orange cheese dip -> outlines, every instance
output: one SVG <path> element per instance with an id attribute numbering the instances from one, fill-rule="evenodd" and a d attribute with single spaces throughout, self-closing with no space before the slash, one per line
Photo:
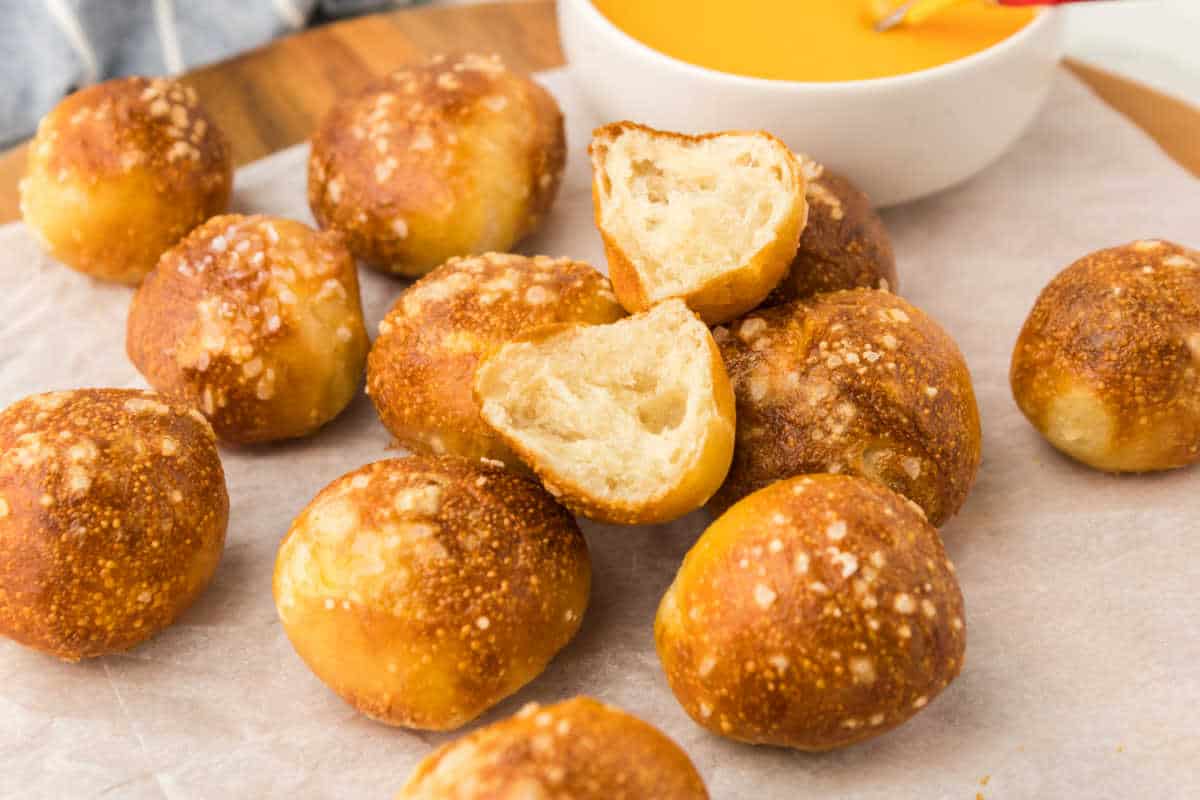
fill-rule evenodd
<path id="1" fill-rule="evenodd" d="M 986 0 L 966 0 L 917 25 L 906 26 L 881 34 L 872 29 L 874 0 L 592 0 L 597 8 L 616 26 L 653 49 L 686 62 L 724 72 L 753 77 L 788 80 L 828 82 L 878 78 L 906 74 L 954 61 L 991 47 L 1024 28 L 1037 13 L 1031 8 L 1000 7 Z"/>

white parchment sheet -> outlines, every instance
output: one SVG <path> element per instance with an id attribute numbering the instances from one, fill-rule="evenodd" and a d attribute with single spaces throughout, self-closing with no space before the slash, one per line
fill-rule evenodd
<path id="1" fill-rule="evenodd" d="M 532 700 L 553 701 L 584 692 L 631 710 L 664 729 L 692 755 L 716 799 L 871 798 L 897 800 L 1000 798 L 1200 798 L 1200 469 L 1140 477 L 1112 477 L 1072 464 L 1045 445 L 1014 408 L 1007 384 L 1008 357 L 1020 326 L 1041 287 L 1062 267 L 1088 251 L 1138 238 L 1163 237 L 1200 247 L 1200 186 L 1137 130 L 1063 72 L 1044 115 L 1016 149 L 972 183 L 885 215 L 897 249 L 902 293 L 941 322 L 958 341 L 973 372 L 985 433 L 983 470 L 964 511 L 942 531 L 965 593 L 968 616 L 967 667 L 959 679 L 913 722 L 877 740 L 835 754 L 809 755 L 724 742 L 694 725 L 674 702 L 653 652 L 652 620 L 659 597 L 708 517 L 698 512 L 670 526 L 625 529 L 585 523 L 594 563 L 594 594 L 581 633 L 535 682 L 479 720 L 493 722 Z M 0 639 L 0 798 L 391 798 L 420 758 L 448 736 L 394 730 L 361 717 L 323 686 L 294 654 L 276 619 L 270 584 L 276 547 L 295 514 L 330 480 L 364 463 L 395 454 L 366 397 L 313 438 L 279 446 L 222 450 L 232 502 L 227 549 L 213 585 L 177 625 L 130 653 L 70 666 Z M 124 356 L 124 325 L 131 290 L 98 284 L 48 260 L 20 224 L 0 229 L 0 406 L 33 392 L 60 388 L 145 385 Z M 523 249 L 604 263 L 592 223 L 585 149 L 593 122 L 565 72 L 542 75 L 568 114 L 571 160 L 564 191 L 545 231 Z M 311 222 L 304 197 L 306 150 L 299 146 L 241 170 L 237 177 L 236 210 L 271 212 Z M 365 270 L 362 290 L 370 331 L 405 284 Z"/>

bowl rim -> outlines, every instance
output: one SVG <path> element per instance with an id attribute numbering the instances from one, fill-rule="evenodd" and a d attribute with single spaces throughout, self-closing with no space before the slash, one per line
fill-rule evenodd
<path id="1" fill-rule="evenodd" d="M 892 76 L 840 81 L 803 81 L 740 75 L 694 64 L 664 53 L 642 42 L 620 28 L 603 14 L 591 0 L 558 0 L 559 4 L 572 5 L 593 25 L 633 50 L 681 73 L 709 80 L 723 81 L 739 87 L 772 90 L 800 89 L 820 93 L 832 93 L 876 90 L 915 84 L 944 77 L 970 70 L 1020 47 L 1058 20 L 1060 9 L 1049 7 L 1039 7 L 1033 20 L 1012 35 L 982 50 L 946 63 Z"/>

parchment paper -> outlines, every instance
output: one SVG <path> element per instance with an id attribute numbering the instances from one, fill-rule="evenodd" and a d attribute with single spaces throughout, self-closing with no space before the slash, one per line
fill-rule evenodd
<path id="1" fill-rule="evenodd" d="M 692 755 L 716 798 L 1196 798 L 1200 787 L 1200 470 L 1141 477 L 1111 477 L 1078 466 L 1053 452 L 1019 416 L 1005 379 L 1012 343 L 1038 291 L 1062 266 L 1091 250 L 1137 238 L 1162 237 L 1200 245 L 1200 184 L 1167 159 L 1148 139 L 1064 73 L 1042 118 L 1014 152 L 967 186 L 885 215 L 896 244 L 903 294 L 942 323 L 959 342 L 973 371 L 986 437 L 979 481 L 963 512 L 942 531 L 967 598 L 968 666 L 956 683 L 909 725 L 865 745 L 819 757 L 725 742 L 694 725 L 674 702 L 654 656 L 651 625 L 656 605 L 686 550 L 709 520 L 703 512 L 658 529 L 625 529 L 585 523 L 594 563 L 594 591 L 581 633 L 538 680 L 479 720 L 499 720 L 530 700 L 551 701 L 586 692 L 637 713 L 665 730 Z M 366 462 L 395 454 L 365 395 L 314 438 L 280 446 L 223 450 L 232 504 L 227 550 L 214 583 L 177 625 L 128 654 L 70 666 L 0 640 L 0 796 L 27 798 L 390 798 L 419 759 L 448 737 L 388 728 L 359 716 L 319 682 L 292 651 L 276 619 L 269 583 L 277 544 L 294 516 L 323 484 Z M 0 404 L 56 387 L 144 385 L 123 354 L 129 289 L 97 284 L 46 259 L 21 225 L 0 229 Z M 567 111 L 572 159 L 563 194 L 544 232 L 524 249 L 604 263 L 592 223 L 585 148 L 593 122 L 565 73 L 543 75 Z M 236 209 L 272 212 L 312 222 L 304 198 L 306 152 L 301 146 L 252 165 L 237 174 Z M 405 284 L 364 270 L 364 299 L 370 330 Z"/>

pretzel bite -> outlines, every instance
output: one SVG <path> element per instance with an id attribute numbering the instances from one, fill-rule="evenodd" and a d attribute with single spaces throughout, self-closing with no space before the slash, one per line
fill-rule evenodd
<path id="1" fill-rule="evenodd" d="M 586 697 L 543 707 L 531 702 L 516 715 L 446 744 L 424 759 L 394 800 L 655 800 L 707 800 L 708 794 L 701 779 L 687 755 L 660 731 L 628 713 Z"/>
<path id="2" fill-rule="evenodd" d="M 126 345 L 129 358 L 155 389 L 201 409 L 224 442 L 254 443 L 308 435 L 339 414 L 352 399 L 361 381 L 368 345 L 363 322 L 355 264 L 336 233 L 318 233 L 299 222 L 268 216 L 225 215 L 211 219 L 167 253 L 136 293 L 128 316 Z"/>
<path id="3" fill-rule="evenodd" d="M 1010 375 L 1013 394 L 1023 414 L 1054 447 L 1089 466 L 1112 472 L 1140 472 L 1171 469 L 1195 463 L 1200 454 L 1200 252 L 1169 242 L 1151 240 L 1100 251 L 1078 260 L 1054 278 L 1042 292 L 1023 327 L 1014 350 Z"/>
<path id="4" fill-rule="evenodd" d="M 655 628 L 658 652 L 671 687 L 687 714 L 709 731 L 745 742 L 820 752 L 864 741 L 902 724 L 933 700 L 960 672 L 966 648 L 962 594 L 937 532 L 913 504 L 872 481 L 850 476 L 816 475 L 783 480 L 744 499 L 715 521 L 692 548 L 659 607 Z"/>
<path id="5" fill-rule="evenodd" d="M 120 389 L 83 389 L 32 395 L 0 411 L 0 634 L 68 662 L 128 650 L 164 629 L 189 607 L 211 580 L 223 550 L 229 505 L 223 472 L 211 427 L 199 413 L 153 393 Z"/>
<path id="6" fill-rule="evenodd" d="M 981 445 L 979 417 L 968 368 L 955 343 L 933 320 L 905 301 L 887 292 L 859 289 L 833 293 L 754 312 L 727 328 L 714 331 L 737 396 L 737 439 L 731 471 L 713 503 L 718 510 L 781 478 L 815 472 L 846 473 L 874 479 L 916 502 L 935 525 L 941 525 L 956 513 L 967 497 L 979 466 Z"/>
<path id="7" fill-rule="evenodd" d="M 785 144 L 766 132 L 734 131 L 693 136 L 656 130 L 629 122 L 616 122 L 595 130 L 590 148 L 596 225 L 602 236 L 617 296 L 627 311 L 640 312 L 665 299 L 680 298 L 709 325 L 728 321 L 759 305 L 787 272 L 806 220 L 805 179 L 799 163 Z"/>
<path id="8" fill-rule="evenodd" d="M 553 97 L 533 81 L 507 70 L 497 56 L 467 55 L 453 58 L 438 55 L 427 63 L 395 71 L 357 96 L 343 100 L 330 111 L 312 137 L 308 184 L 309 204 L 321 227 L 343 232 L 354 255 L 379 270 L 407 276 L 421 276 L 451 257 L 508 249 L 537 228 L 553 204 L 565 164 L 565 138 L 562 115 Z"/>
<path id="9" fill-rule="evenodd" d="M 569 260 L 492 253 L 463 259 L 452 259 L 405 290 L 381 324 L 368 360 L 367 389 L 384 424 L 402 446 L 414 452 L 433 454 L 448 453 L 474 458 L 487 457 L 518 467 L 521 461 L 482 420 L 472 391 L 476 367 L 506 342 L 535 327 L 552 323 L 609 323 L 624 315 L 607 278 L 585 263 Z"/>
<path id="10" fill-rule="evenodd" d="M 226 209 L 232 185 L 232 163 L 228 142 L 201 106 L 194 90 L 168 78 L 127 77 L 89 86 L 62 100 L 42 121 L 29 148 L 26 174 L 19 184 L 23 219 L 53 257 L 81 272 L 104 280 L 136 284 L 152 269 L 160 255 L 201 222 Z"/>
<path id="11" fill-rule="evenodd" d="M 775 305 L 794 299 L 807 298 L 819 293 L 858 288 L 872 288 L 895 291 L 898 285 L 893 250 L 888 233 L 868 197 L 846 178 L 805 156 L 797 154 L 807 181 L 808 222 L 800 239 L 799 248 L 787 275 L 766 300 L 764 305 Z"/>
<path id="12" fill-rule="evenodd" d="M 611 325 L 556 325 L 536 329 L 503 346 L 476 371 L 475 394 L 484 420 L 537 473 L 549 491 L 575 512 L 600 521 L 622 524 L 650 524 L 670 521 L 702 506 L 721 485 L 732 457 L 734 430 L 733 393 L 711 332 L 681 300 L 673 299 Z"/>
<path id="13" fill-rule="evenodd" d="M 274 599 L 285 630 L 298 654 L 321 680 L 362 713 L 387 724 L 430 730 L 450 730 L 465 724 L 536 677 L 576 633 L 586 607 L 590 585 L 590 563 L 586 544 L 574 519 L 532 480 L 500 468 L 455 457 L 415 457 L 371 463 L 332 482 L 298 516 L 279 549 L 274 576 Z"/>

